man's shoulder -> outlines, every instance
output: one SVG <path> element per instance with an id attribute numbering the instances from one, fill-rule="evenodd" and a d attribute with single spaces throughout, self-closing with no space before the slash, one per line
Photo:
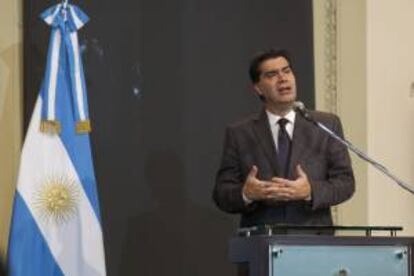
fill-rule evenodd
<path id="1" fill-rule="evenodd" d="M 311 116 L 311 117 L 317 121 L 324 123 L 325 122 L 339 121 L 339 117 L 335 114 L 328 112 L 319 111 L 315 110 L 312 110 L 310 111 L 309 112 Z"/>
<path id="2" fill-rule="evenodd" d="M 261 112 L 257 112 L 249 115 L 243 118 L 229 124 L 228 127 L 229 128 L 233 129 L 237 129 L 249 127 L 255 123 L 256 121 L 260 120 L 261 116 L 262 116 Z"/>

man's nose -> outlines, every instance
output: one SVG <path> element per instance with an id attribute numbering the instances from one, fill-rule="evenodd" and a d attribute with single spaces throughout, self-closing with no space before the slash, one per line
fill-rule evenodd
<path id="1" fill-rule="evenodd" d="M 286 74 L 282 72 L 282 73 L 279 74 L 278 78 L 280 82 L 283 82 L 287 80 L 287 75 Z"/>

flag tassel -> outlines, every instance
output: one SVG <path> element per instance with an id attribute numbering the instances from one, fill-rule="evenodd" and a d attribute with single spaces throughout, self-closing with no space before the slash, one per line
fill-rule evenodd
<path id="1" fill-rule="evenodd" d="M 40 126 L 40 131 L 44 133 L 53 134 L 60 134 L 61 130 L 61 126 L 59 121 L 55 120 L 42 120 Z"/>

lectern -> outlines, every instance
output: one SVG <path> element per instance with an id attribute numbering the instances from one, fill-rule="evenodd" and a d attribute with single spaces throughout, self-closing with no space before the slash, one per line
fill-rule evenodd
<path id="1" fill-rule="evenodd" d="M 412 249 L 414 244 L 414 237 L 397 237 L 395 233 L 403 229 L 399 227 L 367 227 L 355 226 L 351 227 L 341 226 L 266 226 L 239 229 L 238 236 L 230 239 L 229 255 L 232 262 L 240 264 L 247 263 L 249 267 L 249 276 L 346 276 L 350 275 L 361 276 L 414 276 L 412 267 L 413 259 Z M 324 235 L 324 233 L 332 233 L 339 230 L 343 232 L 345 236 Z M 379 236 L 371 234 L 383 234 L 384 230 L 390 234 Z"/>

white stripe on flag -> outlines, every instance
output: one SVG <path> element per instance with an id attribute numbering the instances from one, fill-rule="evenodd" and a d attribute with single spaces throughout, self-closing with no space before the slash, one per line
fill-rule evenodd
<path id="1" fill-rule="evenodd" d="M 77 29 L 80 29 L 84 24 L 74 11 L 74 9 L 71 5 L 69 9 L 74 21 L 75 25 Z"/>
<path id="2" fill-rule="evenodd" d="M 51 25 L 57 14 L 60 10 L 60 8 L 62 4 L 58 4 L 52 14 L 45 18 L 44 21 L 50 25 Z"/>
<path id="3" fill-rule="evenodd" d="M 85 120 L 86 116 L 85 115 L 85 111 L 83 93 L 83 88 L 81 80 L 80 69 L 80 60 L 78 43 L 78 39 L 77 32 L 74 32 L 70 34 L 70 37 L 74 56 L 74 72 L 76 87 L 76 92 L 77 104 L 79 111 L 80 120 Z"/>
<path id="4" fill-rule="evenodd" d="M 57 85 L 58 71 L 60 52 L 61 38 L 61 34 L 59 29 L 57 29 L 54 34 L 53 38 L 52 47 L 50 72 L 49 76 L 48 95 L 48 101 L 47 106 L 48 104 L 47 120 L 55 120 L 55 109 L 56 89 Z"/>

